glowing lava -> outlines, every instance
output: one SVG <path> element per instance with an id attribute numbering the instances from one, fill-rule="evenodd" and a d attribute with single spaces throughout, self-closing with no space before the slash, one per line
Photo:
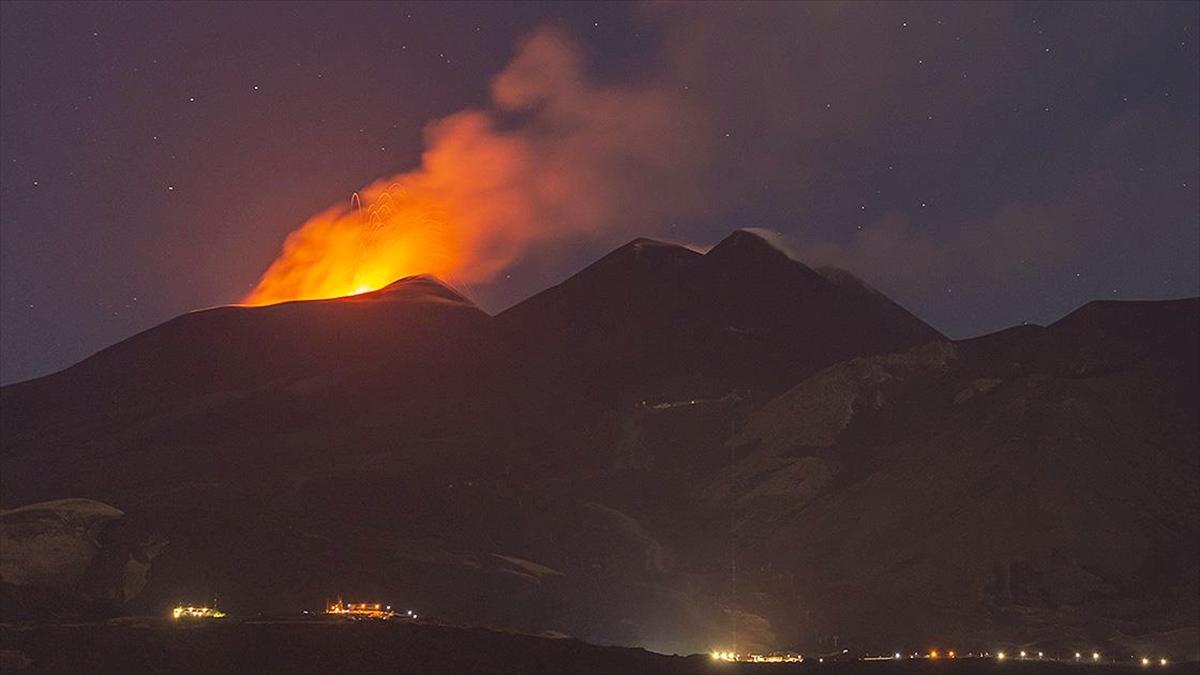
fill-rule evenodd
<path id="1" fill-rule="evenodd" d="M 425 146 L 419 166 L 364 188 L 349 205 L 339 205 L 318 214 L 288 236 L 281 251 L 243 302 L 254 305 L 345 296 L 379 289 L 403 277 L 427 273 L 462 289 L 490 282 L 533 247 L 548 246 L 538 254 L 554 253 L 550 245 L 574 239 L 615 241 L 630 233 L 645 234 L 667 220 L 709 212 L 709 200 L 680 175 L 680 167 L 694 165 L 703 157 L 684 129 L 691 128 L 679 102 L 653 88 L 616 88 L 588 82 L 583 53 L 571 39 L 555 29 L 541 29 L 523 39 L 511 62 L 492 81 L 488 105 L 469 108 L 431 122 L 424 130 Z"/>
<path id="2" fill-rule="evenodd" d="M 418 198 L 395 183 L 385 187 L 378 185 L 367 188 L 361 197 L 356 193 L 348 206 L 330 208 L 312 218 L 287 238 L 281 254 L 266 271 L 254 289 L 244 300 L 245 305 L 262 305 L 292 300 L 332 298 L 367 293 L 381 288 L 402 277 L 426 273 L 448 280 L 455 278 L 463 256 L 452 230 L 446 226 L 444 210 L 431 200 Z"/>

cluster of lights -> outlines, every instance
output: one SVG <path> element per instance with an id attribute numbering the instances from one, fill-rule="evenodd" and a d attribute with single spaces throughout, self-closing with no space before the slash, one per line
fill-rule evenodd
<path id="1" fill-rule="evenodd" d="M 866 661 L 913 659 L 927 659 L 934 660 L 942 658 L 954 659 L 959 656 L 953 649 L 944 651 L 934 648 L 924 653 L 914 652 L 905 656 L 903 652 L 898 651 L 889 656 L 864 656 L 859 659 Z M 965 658 L 994 658 L 998 661 L 1004 661 L 1015 657 L 1011 654 L 1003 651 L 993 653 L 989 652 L 971 653 L 966 654 Z M 1156 664 L 1165 667 L 1169 662 L 1166 657 L 1155 658 L 1148 656 L 1133 659 L 1144 667 L 1149 667 Z M 1032 653 L 1022 649 L 1014 656 L 1022 660 L 1047 660 L 1045 652 L 1039 651 Z M 1074 660 L 1079 663 L 1088 660 L 1094 663 L 1103 663 L 1103 657 L 1100 652 L 1092 652 L 1089 660 L 1082 652 L 1074 652 Z M 1056 660 L 1053 656 L 1049 660 Z"/>
<path id="2" fill-rule="evenodd" d="M 340 598 L 337 602 L 330 604 L 326 609 L 326 614 L 341 616 L 356 619 L 360 618 L 377 619 L 390 619 L 396 615 L 390 605 L 384 606 L 379 603 L 343 603 Z M 416 615 L 409 610 L 406 614 L 411 618 L 415 619 Z"/>
<path id="3" fill-rule="evenodd" d="M 953 650 L 941 650 L 934 648 L 924 653 L 914 652 L 905 656 L 902 652 L 898 651 L 890 655 L 870 656 L 862 656 L 858 659 L 865 661 L 873 661 L 911 659 L 925 659 L 936 660 L 941 658 L 958 659 L 958 653 Z M 964 658 L 994 658 L 999 661 L 1004 661 L 1014 657 L 1010 654 L 1003 651 L 994 652 L 967 653 Z M 1148 656 L 1132 659 L 1145 667 L 1156 665 L 1164 667 L 1170 663 L 1166 657 L 1155 658 Z M 1033 653 L 1021 649 L 1016 655 L 1021 660 L 1047 660 L 1046 652 L 1040 651 Z M 723 652 L 713 652 L 713 658 L 723 660 L 740 660 L 731 653 Z M 1090 661 L 1098 664 L 1103 662 L 1103 658 L 1100 652 L 1091 652 Z M 1085 654 L 1075 651 L 1074 656 L 1076 662 L 1081 662 L 1085 661 Z M 749 661 L 762 662 L 761 658 L 752 655 Z M 824 659 L 819 657 L 818 661 L 823 663 Z M 1053 656 L 1049 660 L 1056 660 Z M 1064 661 L 1068 659 L 1064 658 L 1059 660 Z M 848 653 L 847 649 L 842 653 Z"/>
<path id="4" fill-rule="evenodd" d="M 738 656 L 735 652 L 727 651 L 712 651 L 710 655 L 713 660 L 729 662 L 734 662 L 738 661 Z"/>
<path id="5" fill-rule="evenodd" d="M 226 617 L 225 613 L 215 608 L 190 606 L 181 606 L 173 607 L 172 614 L 172 618 L 176 620 L 183 619 L 212 619 Z"/>
<path id="6" fill-rule="evenodd" d="M 760 654 L 751 654 L 749 657 L 749 662 L 756 663 L 798 663 L 804 660 L 799 654 L 791 653 L 773 653 L 764 655 Z"/>

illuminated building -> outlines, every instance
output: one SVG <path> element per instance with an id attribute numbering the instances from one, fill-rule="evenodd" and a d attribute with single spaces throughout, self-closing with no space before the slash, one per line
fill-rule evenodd
<path id="1" fill-rule="evenodd" d="M 176 620 L 199 619 L 215 619 L 225 617 L 225 613 L 215 608 L 205 607 L 185 606 L 181 605 L 172 609 L 172 618 Z"/>
<path id="2" fill-rule="evenodd" d="M 344 603 L 340 597 L 337 601 L 327 606 L 326 614 L 353 619 L 372 619 L 387 620 L 397 615 L 391 610 L 391 606 L 385 606 L 378 603 Z"/>
<path id="3" fill-rule="evenodd" d="M 796 653 L 784 652 L 773 652 L 765 655 L 759 654 L 750 654 L 749 661 L 755 663 L 799 663 L 803 661 L 802 656 Z"/>

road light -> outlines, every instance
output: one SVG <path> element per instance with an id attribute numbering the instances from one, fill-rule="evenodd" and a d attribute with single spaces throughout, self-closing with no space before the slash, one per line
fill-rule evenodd
<path id="1" fill-rule="evenodd" d="M 1143 657 L 1141 660 L 1141 665 L 1144 666 L 1149 666 L 1150 664 L 1150 659 L 1147 657 Z"/>
<path id="2" fill-rule="evenodd" d="M 997 655 L 997 659 L 1001 661 L 1005 659 L 1006 657 L 1005 653 L 1003 652 L 998 652 Z"/>
<path id="3" fill-rule="evenodd" d="M 1025 659 L 1027 654 L 1026 653 L 1023 649 L 1020 653 L 1020 657 L 1021 659 Z"/>
<path id="4" fill-rule="evenodd" d="M 1168 664 L 1168 660 L 1165 658 L 1160 658 L 1160 666 L 1165 666 Z"/>
<path id="5" fill-rule="evenodd" d="M 1099 652 L 1094 652 L 1093 651 L 1092 656 L 1093 661 L 1097 661 L 1098 662 L 1100 660 L 1101 656 Z"/>

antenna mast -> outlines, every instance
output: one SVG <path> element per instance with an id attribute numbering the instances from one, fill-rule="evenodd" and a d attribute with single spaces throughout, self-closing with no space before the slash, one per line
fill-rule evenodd
<path id="1" fill-rule="evenodd" d="M 732 641 L 733 652 L 737 655 L 737 576 L 736 553 L 736 445 L 734 441 L 735 431 L 735 420 L 730 419 L 730 438 L 729 442 L 730 450 L 730 551 L 731 591 Z"/>

